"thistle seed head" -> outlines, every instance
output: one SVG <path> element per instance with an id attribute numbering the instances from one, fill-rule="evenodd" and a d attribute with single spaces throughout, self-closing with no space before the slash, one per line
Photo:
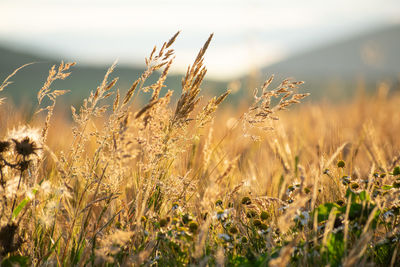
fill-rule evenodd
<path id="1" fill-rule="evenodd" d="M 15 150 L 18 155 L 25 157 L 27 157 L 33 154 L 36 155 L 37 155 L 36 151 L 39 149 L 34 141 L 29 138 L 30 137 L 26 137 L 20 141 L 13 139 L 12 140 L 15 144 Z"/>
<path id="2" fill-rule="evenodd" d="M 32 156 L 35 156 L 40 159 L 41 155 L 40 151 L 41 149 L 41 138 L 38 129 L 33 128 L 25 126 L 23 126 L 9 132 L 8 136 L 8 140 L 11 140 L 14 144 L 14 152 L 17 156 L 22 157 L 25 161 Z"/>
<path id="3" fill-rule="evenodd" d="M 8 149 L 10 145 L 11 144 L 7 141 L 0 141 L 0 153 L 6 152 Z"/>

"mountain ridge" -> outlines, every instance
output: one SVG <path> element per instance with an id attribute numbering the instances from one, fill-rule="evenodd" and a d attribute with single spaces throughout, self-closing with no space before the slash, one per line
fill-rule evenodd
<path id="1" fill-rule="evenodd" d="M 305 80 L 307 88 L 311 88 L 311 93 L 318 98 L 323 96 L 328 89 L 321 90 L 321 86 L 336 87 L 336 92 L 330 92 L 334 94 L 352 95 L 356 91 L 355 88 L 361 79 L 366 84 L 367 90 L 374 90 L 378 82 L 385 80 L 395 84 L 399 82 L 400 66 L 400 24 L 398 24 L 363 33 L 327 44 L 319 46 L 311 50 L 305 51 L 289 57 L 281 61 L 262 68 L 260 71 L 267 74 L 276 73 L 279 78 L 293 77 L 297 79 Z"/>
<path id="2" fill-rule="evenodd" d="M 400 24 L 377 29 L 342 39 L 295 54 L 281 61 L 259 69 L 264 79 L 274 72 L 278 81 L 288 77 L 307 81 L 305 86 L 315 99 L 334 96 L 345 97 L 352 95 L 356 90 L 357 84 L 362 79 L 366 85 L 367 90 L 374 90 L 378 81 L 387 80 L 393 83 L 399 83 L 400 71 Z M 0 82 L 17 68 L 24 64 L 31 62 L 37 63 L 20 70 L 12 80 L 16 82 L 12 84 L 2 93 L 8 95 L 18 104 L 23 100 L 30 100 L 36 97 L 36 93 L 46 80 L 49 68 L 54 64 L 61 63 L 52 57 L 43 56 L 13 48 L 2 47 L 0 43 Z M 54 84 L 55 89 L 68 89 L 72 92 L 66 96 L 67 100 L 74 102 L 87 97 L 90 91 L 96 88 L 101 81 L 108 67 L 83 64 L 78 64 L 73 67 L 71 76 L 64 81 L 58 81 Z M 118 86 L 123 89 L 128 89 L 132 83 L 140 76 L 145 68 L 129 66 L 121 64 L 116 69 L 112 76 L 120 78 Z M 259 85 L 262 81 L 248 75 L 238 78 L 242 83 L 242 91 L 229 98 L 235 102 L 245 95 L 252 88 Z M 211 94 L 219 94 L 226 89 L 229 81 L 216 81 L 207 79 L 202 86 Z M 179 94 L 182 75 L 170 75 L 166 82 L 168 87 L 176 90 L 175 96 Z M 157 74 L 149 78 L 149 82 L 156 82 Z"/>
<path id="3" fill-rule="evenodd" d="M 15 104 L 20 104 L 26 102 L 30 102 L 36 98 L 36 93 L 46 80 L 48 72 L 52 65 L 61 63 L 54 58 L 36 55 L 32 53 L 5 48 L 0 45 L 0 81 L 2 81 L 17 68 L 27 63 L 33 62 L 35 63 L 20 70 L 12 79 L 13 83 L 8 86 L 2 93 L 7 97 L 10 97 Z M 60 81 L 59 79 L 52 87 L 53 89 L 70 90 L 68 94 L 62 97 L 68 102 L 73 103 L 79 102 L 88 96 L 90 91 L 95 89 L 102 80 L 109 66 L 96 66 L 85 64 L 78 64 L 70 70 L 71 74 L 67 79 Z M 122 64 L 117 66 L 110 77 L 119 77 L 118 86 L 122 91 L 129 89 L 132 84 L 146 69 Z M 207 79 L 203 83 L 203 87 L 209 89 L 210 93 L 219 92 L 226 89 L 226 82 Z M 169 75 L 165 83 L 169 89 L 173 89 L 177 92 L 173 95 L 177 96 L 181 89 L 181 80 L 183 75 Z M 146 84 L 155 83 L 160 73 L 157 72 L 150 76 Z"/>

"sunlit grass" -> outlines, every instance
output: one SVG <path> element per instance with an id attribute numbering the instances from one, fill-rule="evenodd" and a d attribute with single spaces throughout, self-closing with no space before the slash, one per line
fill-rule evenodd
<path id="1" fill-rule="evenodd" d="M 0 132 L 0 163 L 1 185 L 0 237 L 2 265 L 68 266 L 99 265 L 109 266 L 144 265 L 173 266 L 188 265 L 281 266 L 292 265 L 309 266 L 393 265 L 398 262 L 400 162 L 398 95 L 394 94 L 389 98 L 381 89 L 376 96 L 361 96 L 345 104 L 306 103 L 287 110 L 308 96 L 301 82 L 286 80 L 275 84 L 272 77 L 253 93 L 254 101 L 237 109 L 230 107 L 217 111 L 220 104 L 229 100 L 229 89 L 220 96 L 205 100 L 201 98 L 201 83 L 207 71 L 202 62 L 212 36 L 208 39 L 182 81 L 182 92 L 176 103 L 171 103 L 172 90 L 165 90 L 164 82 L 174 58 L 173 44 L 178 34 L 159 49 L 155 48 L 146 60 L 147 71 L 126 90 L 118 89 L 118 79 L 109 79 L 116 65 L 112 65 L 99 85 L 83 102 L 82 107 L 72 107 L 72 122 L 54 114 L 57 98 L 68 92 L 51 90 L 54 80 L 67 78 L 74 63 L 63 63 L 51 69 L 47 80 L 38 94 L 38 110 L 28 122 L 17 111 L 10 113 L 4 98 L 0 108 L 2 128 Z M 148 87 L 145 80 L 158 70 L 159 80 Z M 140 105 L 138 94 L 150 94 L 150 102 Z M 6 89 L 12 75 L 0 87 L 0 91 Z M 46 98 L 51 105 L 44 105 Z"/>

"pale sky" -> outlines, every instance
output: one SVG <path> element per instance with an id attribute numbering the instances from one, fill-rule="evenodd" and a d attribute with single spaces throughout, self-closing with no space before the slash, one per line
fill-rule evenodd
<path id="1" fill-rule="evenodd" d="M 177 31 L 182 30 L 181 34 L 175 45 L 176 57 L 173 71 L 183 71 L 191 62 L 210 33 L 214 33 L 214 39 L 206 55 L 206 64 L 208 68 L 208 77 L 217 78 L 232 78 L 246 73 L 252 69 L 270 64 L 295 53 L 310 49 L 337 39 L 342 39 L 363 32 L 395 23 L 400 23 L 400 0 L 282 0 L 278 1 L 244 0 L 195 0 L 149 0 L 145 1 L 127 0 L 70 0 L 66 1 L 50 0 L 0 0 L 0 44 L 11 45 L 19 49 L 31 48 L 43 54 L 48 54 L 64 59 L 93 64 L 111 64 L 117 57 L 120 63 L 137 65 L 142 64 L 155 44 L 159 46 Z"/>

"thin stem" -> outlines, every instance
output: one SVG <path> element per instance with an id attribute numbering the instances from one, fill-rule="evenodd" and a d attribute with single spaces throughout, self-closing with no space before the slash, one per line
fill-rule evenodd
<path id="1" fill-rule="evenodd" d="M 2 168 L 5 166 L 0 163 L 0 184 L 3 189 L 5 188 L 5 182 L 4 180 Z"/>
<path id="2" fill-rule="evenodd" d="M 13 200 L 12 209 L 11 207 L 11 212 L 9 220 L 9 222 L 11 222 L 13 213 L 14 212 L 15 202 L 16 204 L 17 193 L 20 187 L 21 181 L 22 179 L 23 169 L 21 169 L 20 172 L 19 182 L 18 183 L 17 190 L 14 195 Z"/>

